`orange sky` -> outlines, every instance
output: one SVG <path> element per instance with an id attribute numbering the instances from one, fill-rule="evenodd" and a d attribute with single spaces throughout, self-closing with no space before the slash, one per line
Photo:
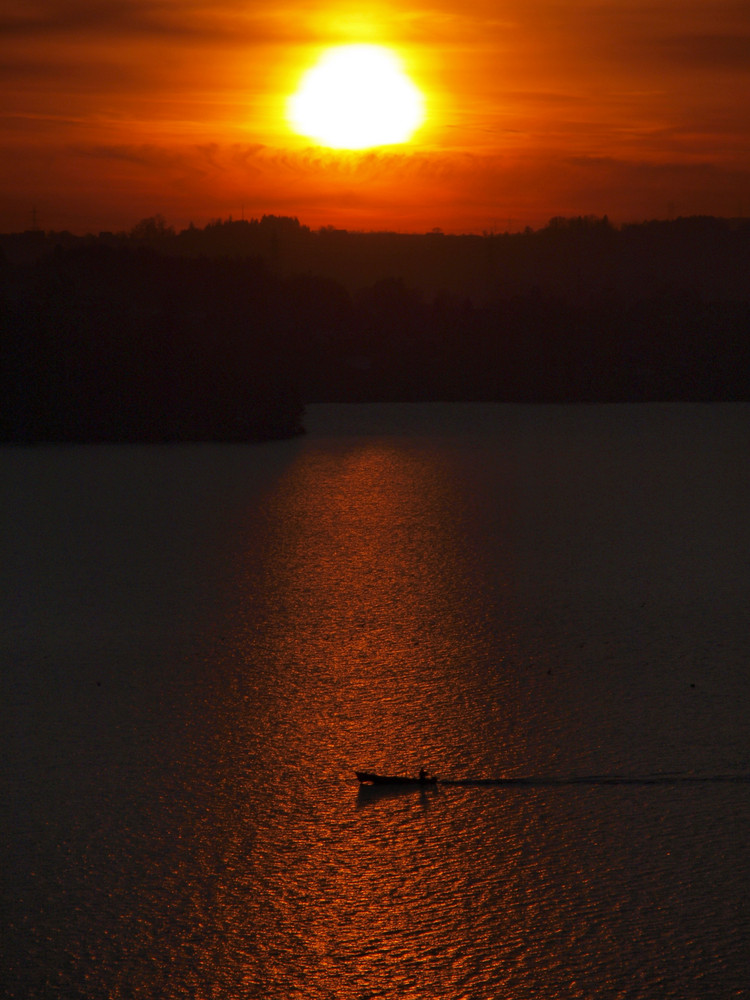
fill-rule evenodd
<path id="1" fill-rule="evenodd" d="M 210 0 L 5 0 L 0 18 L 0 232 L 30 228 L 33 208 L 41 228 L 89 231 L 128 229 L 142 217 L 160 213 L 177 228 L 215 218 L 286 214 L 314 227 L 329 224 L 351 229 L 475 232 L 544 225 L 552 215 L 607 214 L 616 222 L 687 214 L 750 215 L 750 5 L 747 0 L 455 0 L 363 4 Z M 353 154 L 325 150 L 291 134 L 284 120 L 285 101 L 302 73 L 325 45 L 361 41 L 391 45 L 398 51 L 427 100 L 428 122 L 409 144 Z"/>

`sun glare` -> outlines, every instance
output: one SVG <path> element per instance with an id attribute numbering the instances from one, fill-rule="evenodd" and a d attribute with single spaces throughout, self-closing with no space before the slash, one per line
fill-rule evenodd
<path id="1" fill-rule="evenodd" d="M 326 51 L 318 63 L 303 76 L 297 91 L 289 100 L 287 114 L 289 122 L 294 131 L 324 146 L 341 149 L 359 149 L 407 142 L 425 119 L 423 96 L 406 74 L 395 54 L 380 45 L 358 44 L 334 47 Z"/>

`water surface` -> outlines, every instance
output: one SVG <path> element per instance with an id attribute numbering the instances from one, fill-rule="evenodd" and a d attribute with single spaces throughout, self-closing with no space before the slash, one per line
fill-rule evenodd
<path id="1" fill-rule="evenodd" d="M 744 405 L 530 407 L 431 405 L 309 408 L 305 439 L 263 446 L 6 448 L 0 457 L 8 512 L 2 528 L 3 796 L 3 996 L 16 997 L 513 998 L 747 996 L 750 801 L 749 662 L 750 533 L 749 408 Z M 360 791 L 354 768 L 415 774 L 422 765 L 446 779 L 434 790 Z"/>

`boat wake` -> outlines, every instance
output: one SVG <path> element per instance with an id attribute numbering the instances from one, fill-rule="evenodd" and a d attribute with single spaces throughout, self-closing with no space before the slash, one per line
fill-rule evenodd
<path id="1" fill-rule="evenodd" d="M 671 773 L 667 774 L 635 775 L 598 775 L 555 777 L 508 777 L 477 779 L 440 779 L 439 784 L 443 786 L 470 787 L 550 787 L 584 785 L 594 786 L 635 785 L 680 785 L 729 783 L 742 784 L 750 784 L 750 774 L 687 775 Z"/>

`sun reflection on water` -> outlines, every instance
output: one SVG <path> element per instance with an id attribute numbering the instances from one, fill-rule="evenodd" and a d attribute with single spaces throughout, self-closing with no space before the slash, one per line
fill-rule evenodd
<path id="1" fill-rule="evenodd" d="M 288 470 L 270 503 L 264 561 L 252 578 L 262 583 L 263 594 L 249 602 L 263 620 L 263 654 L 274 683 L 268 722 L 272 736 L 263 749 L 263 774 L 251 776 L 266 785 L 265 798 L 285 823 L 260 846 L 255 858 L 262 888 L 255 902 L 258 924 L 267 929 L 258 956 L 258 975 L 267 983 L 288 980 L 291 953 L 297 980 L 318 983 L 318 995 L 457 995 L 457 982 L 481 981 L 470 962 L 491 962 L 491 948 L 472 921 L 475 862 L 464 853 L 477 848 L 468 835 L 472 821 L 460 809 L 447 829 L 436 817 L 445 810 L 439 791 L 362 797 L 352 777 L 355 767 L 407 774 L 478 758 L 486 713 L 494 698 L 483 685 L 482 670 L 490 654 L 482 578 L 465 532 L 465 496 L 439 452 L 401 442 L 373 439 L 330 449 L 307 449 Z M 257 652 L 250 644 L 247 655 L 252 663 Z"/>
<path id="2" fill-rule="evenodd" d="M 413 773 L 422 765 L 444 776 L 553 773 L 579 754 L 576 719 L 598 720 L 611 708 L 586 697 L 565 632 L 544 618 L 546 591 L 536 607 L 515 606 L 514 559 L 550 558 L 533 547 L 540 512 L 527 512 L 514 496 L 514 468 L 495 441 L 464 482 L 462 457 L 455 448 L 435 448 L 418 438 L 342 438 L 309 441 L 284 472 L 265 503 L 263 557 L 248 569 L 234 655 L 238 661 L 237 700 L 217 713 L 233 720 L 236 748 L 252 751 L 234 761 L 232 810 L 218 809 L 215 822 L 239 825 L 242 831 L 218 880 L 215 922 L 234 944 L 214 971 L 265 998 L 384 997 L 563 998 L 622 994 L 622 984 L 633 981 L 635 996 L 685 996 L 694 941 L 701 939 L 707 886 L 727 880 L 727 869 L 709 849 L 722 815 L 722 789 L 704 789 L 699 799 L 677 789 L 654 796 L 635 786 L 612 788 L 552 783 L 508 788 L 440 786 L 434 792 L 359 796 L 354 768 Z M 490 467 L 492 507 L 475 509 L 471 481 L 485 484 Z M 661 992 L 669 950 L 682 956 L 669 991 Z M 668 939 L 651 901 L 656 897 L 672 912 Z M 700 879 L 688 863 L 697 838 L 704 846 Z M 737 934 L 717 947 L 735 957 L 741 948 Z M 596 754 L 595 737 L 582 730 L 579 743 Z M 489 577 L 481 540 L 491 548 Z M 503 537 L 520 527 L 515 547 Z"/>
<path id="3" fill-rule="evenodd" d="M 461 515 L 458 495 L 444 469 L 428 453 L 373 441 L 335 456 L 312 454 L 292 469 L 280 493 L 279 530 L 268 556 L 267 600 L 274 605 L 275 654 L 300 702 L 299 730 L 309 736 L 310 726 L 317 726 L 319 739 L 307 745 L 328 745 L 336 757 L 327 762 L 327 774 L 350 773 L 355 766 L 374 768 L 388 766 L 411 771 L 423 765 L 434 768 L 445 758 L 440 730 L 447 699 L 456 696 L 455 662 L 464 663 L 476 632 L 473 591 L 457 531 Z"/>
<path id="4" fill-rule="evenodd" d="M 146 616 L 122 589 L 109 635 L 92 637 L 88 604 L 67 635 L 53 635 L 62 661 L 18 664 L 8 716 L 13 746 L 30 749 L 15 771 L 9 814 L 18 830 L 8 866 L 9 942 L 2 953 L 7 996 L 39 997 L 331 999 L 430 997 L 453 1000 L 686 997 L 744 995 L 747 978 L 747 849 L 746 629 L 728 635 L 723 615 L 691 627 L 692 606 L 653 605 L 651 632 L 622 589 L 650 531 L 657 558 L 684 558 L 682 539 L 665 544 L 660 525 L 697 522 L 682 476 L 665 489 L 662 468 L 670 450 L 646 442 L 623 474 L 620 429 L 625 413 L 597 413 L 594 442 L 585 438 L 590 415 L 531 407 L 493 413 L 489 435 L 435 429 L 433 408 L 404 432 L 342 430 L 349 414 L 337 409 L 335 431 L 262 448 L 158 450 L 151 457 L 169 472 L 149 496 L 172 556 L 156 551 L 153 525 L 139 535 L 144 568 L 133 582 Z M 42 533 L 56 568 L 76 550 L 98 566 L 101 538 L 109 539 L 111 567 L 127 567 L 134 528 L 104 489 L 83 548 Z M 401 792 L 359 794 L 355 767 L 415 773 L 420 765 L 463 782 Z M 66 454 L 49 478 L 46 497 L 26 522 L 33 553 L 61 483 L 84 511 L 80 456 Z M 143 486 L 130 484 L 143 456 L 112 454 L 114 480 L 142 519 Z M 702 566 L 714 572 L 720 538 L 743 541 L 743 525 L 712 516 Z M 684 682 L 683 653 L 697 637 L 713 652 L 696 690 Z M 705 781 L 578 780 L 574 775 L 673 773 L 677 767 L 708 775 Z M 165 583 L 181 570 L 191 595 L 164 602 Z M 170 606 L 182 608 L 183 653 L 171 639 Z M 686 433 L 685 464 L 696 465 L 695 435 Z M 743 772 L 741 784 L 710 778 L 731 768 Z M 726 512 L 708 489 L 704 514 Z M 497 775 L 531 777 L 530 781 L 499 785 Z M 646 631 L 633 647 L 632 622 Z M 741 558 L 725 563 L 728 582 Z M 636 482 L 620 500 L 617 484 Z M 700 594 L 707 571 L 689 593 Z"/>

